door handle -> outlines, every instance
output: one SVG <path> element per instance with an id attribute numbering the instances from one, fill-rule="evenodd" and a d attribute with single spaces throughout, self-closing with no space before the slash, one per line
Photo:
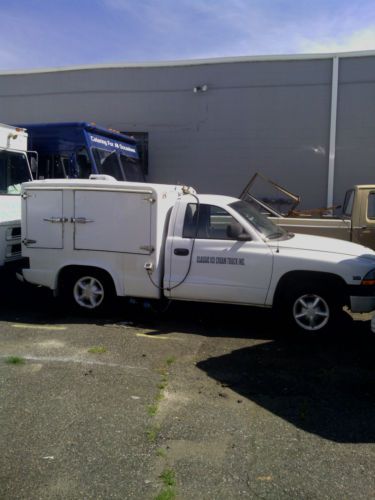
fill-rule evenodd
<path id="1" fill-rule="evenodd" d="M 189 249 L 185 248 L 178 248 L 174 249 L 174 254 L 178 256 L 187 256 L 189 253 Z"/>

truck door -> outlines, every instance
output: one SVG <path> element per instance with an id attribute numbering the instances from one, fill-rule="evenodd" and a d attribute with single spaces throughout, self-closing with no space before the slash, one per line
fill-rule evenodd
<path id="1" fill-rule="evenodd" d="M 143 193 L 136 192 L 78 190 L 74 191 L 74 216 L 72 220 L 74 224 L 74 248 L 78 250 L 87 250 L 104 251 L 147 255 L 151 253 L 151 204 L 147 196 Z"/>
<path id="2" fill-rule="evenodd" d="M 170 271 L 166 285 L 170 288 L 170 298 L 178 299 L 212 301 L 264 305 L 271 277 L 273 256 L 268 246 L 262 241 L 236 241 L 227 236 L 227 226 L 236 221 L 226 210 L 214 205 L 199 205 L 199 216 L 196 204 L 192 203 L 186 206 L 182 236 L 174 236 L 169 248 L 171 255 Z M 185 205 L 181 205 L 180 210 L 185 209 Z"/>
<path id="3" fill-rule="evenodd" d="M 63 217 L 63 194 L 62 190 L 33 190 L 26 191 L 24 195 L 25 201 L 26 223 L 24 229 L 24 237 L 23 242 L 26 246 L 35 248 L 58 249 L 63 249 L 64 224 L 65 220 Z"/>

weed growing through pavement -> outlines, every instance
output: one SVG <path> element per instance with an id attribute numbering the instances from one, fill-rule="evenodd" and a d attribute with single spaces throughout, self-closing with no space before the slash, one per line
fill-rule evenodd
<path id="1" fill-rule="evenodd" d="M 157 456 L 161 457 L 162 458 L 166 458 L 167 454 L 166 450 L 163 448 L 158 448 L 158 450 L 156 452 Z"/>
<path id="2" fill-rule="evenodd" d="M 170 488 L 166 488 L 168 489 L 165 489 L 155 497 L 155 500 L 173 500 L 176 498 L 176 494 L 175 491 Z"/>
<path id="3" fill-rule="evenodd" d="M 6 358 L 5 362 L 9 364 L 13 364 L 18 365 L 23 364 L 25 363 L 25 359 L 21 357 L 17 356 L 11 356 L 7 358 Z"/>
<path id="4" fill-rule="evenodd" d="M 88 349 L 89 354 L 90 353 L 97 354 L 101 354 L 107 352 L 107 348 L 103 346 L 94 346 Z"/>
<path id="5" fill-rule="evenodd" d="M 159 403 L 164 397 L 164 392 L 168 385 L 168 378 L 169 374 L 168 369 L 175 361 L 175 357 L 170 357 L 165 360 L 165 364 L 160 370 L 160 380 L 157 386 L 158 392 L 153 403 L 147 407 L 148 414 L 152 417 L 156 417 L 159 407 Z M 162 481 L 163 487 L 161 491 L 155 498 L 155 500 L 174 500 L 176 497 L 175 484 L 176 486 L 175 474 L 172 469 L 165 468 L 159 477 Z M 147 430 L 147 437 L 150 442 L 155 442 L 159 432 L 159 427 L 152 427 Z M 161 458 L 166 462 L 167 458 L 167 451 L 163 448 L 158 448 L 156 452 L 157 456 Z"/>
<path id="6" fill-rule="evenodd" d="M 152 417 L 156 415 L 158 407 L 157 404 L 151 404 L 153 405 L 149 405 L 147 409 L 149 415 Z"/>
<path id="7" fill-rule="evenodd" d="M 149 442 L 155 442 L 157 438 L 159 432 L 159 428 L 157 427 L 150 427 L 146 432 L 147 438 Z"/>
<path id="8" fill-rule="evenodd" d="M 159 476 L 163 483 L 164 487 L 162 491 L 158 494 L 155 500 L 173 500 L 176 496 L 176 492 L 174 488 L 176 484 L 175 475 L 174 471 L 171 469 L 165 469 Z"/>
<path id="9" fill-rule="evenodd" d="M 155 417 L 158 411 L 160 402 L 164 397 L 164 391 L 168 384 L 168 372 L 167 367 L 171 365 L 171 364 L 175 362 L 175 357 L 170 357 L 166 359 L 165 364 L 160 370 L 160 380 L 157 386 L 158 388 L 158 392 L 153 403 L 147 407 L 147 411 L 150 417 Z"/>
<path id="10" fill-rule="evenodd" d="M 164 485 L 167 486 L 175 486 L 176 482 L 175 479 L 175 474 L 173 470 L 169 469 L 165 469 L 160 476 Z"/>

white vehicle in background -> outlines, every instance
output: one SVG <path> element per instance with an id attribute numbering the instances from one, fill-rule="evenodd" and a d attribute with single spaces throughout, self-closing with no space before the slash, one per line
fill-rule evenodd
<path id="1" fill-rule="evenodd" d="M 23 184 L 22 207 L 22 232 L 23 256 L 30 260 L 22 271 L 25 281 L 48 287 L 56 293 L 64 295 L 73 305 L 84 310 L 99 310 L 115 296 L 225 303 L 278 308 L 290 326 L 306 332 L 318 332 L 329 328 L 343 313 L 343 306 L 347 305 L 353 312 L 368 312 L 375 309 L 375 252 L 365 247 L 346 241 L 300 234 L 292 234 L 277 226 L 246 201 L 226 196 L 196 194 L 193 189 L 178 186 L 121 182 L 107 176 L 98 175 L 86 180 L 41 180 Z"/>
<path id="2" fill-rule="evenodd" d="M 32 176 L 27 154 L 27 144 L 28 136 L 25 129 L 14 127 L 8 125 L 0 124 L 0 271 L 9 268 L 21 258 L 21 183 L 32 180 Z"/>

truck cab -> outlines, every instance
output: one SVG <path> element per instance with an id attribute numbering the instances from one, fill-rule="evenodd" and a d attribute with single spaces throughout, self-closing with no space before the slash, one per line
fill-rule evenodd
<path id="1" fill-rule="evenodd" d="M 31 171 L 27 154 L 27 133 L 25 129 L 2 124 L 0 124 L 0 269 L 3 270 L 11 267 L 17 260 L 21 258 L 21 225 L 20 221 L 21 217 L 21 184 L 32 179 Z"/>
<path id="2" fill-rule="evenodd" d="M 30 148 L 38 152 L 38 167 L 34 177 L 38 179 L 59 178 L 87 178 L 92 174 L 100 174 L 109 175 L 120 181 L 144 182 L 144 176 L 136 143 L 134 139 L 117 131 L 86 122 L 71 122 L 63 123 L 23 124 L 28 129 Z"/>

